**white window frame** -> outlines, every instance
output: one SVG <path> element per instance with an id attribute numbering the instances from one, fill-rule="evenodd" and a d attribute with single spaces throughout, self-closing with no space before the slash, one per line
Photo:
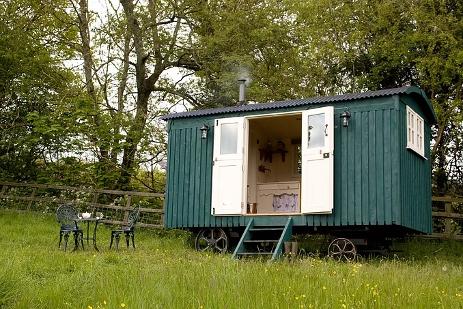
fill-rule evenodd
<path id="1" fill-rule="evenodd" d="M 407 148 L 412 150 L 424 158 L 424 122 L 423 118 L 418 115 L 411 107 L 407 106 L 406 109 L 406 114 L 407 136 Z"/>

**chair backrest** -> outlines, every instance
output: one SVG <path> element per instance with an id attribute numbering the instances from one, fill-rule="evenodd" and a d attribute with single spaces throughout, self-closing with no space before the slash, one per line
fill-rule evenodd
<path id="1" fill-rule="evenodd" d="M 127 221 L 127 226 L 130 228 L 134 228 L 134 226 L 137 222 L 139 220 L 140 214 L 140 206 L 136 206 L 129 214 Z"/>
<path id="2" fill-rule="evenodd" d="M 78 219 L 78 212 L 72 205 L 66 204 L 59 206 L 56 211 L 56 214 L 58 222 L 63 225 L 67 224 L 72 223 L 77 219 Z"/>

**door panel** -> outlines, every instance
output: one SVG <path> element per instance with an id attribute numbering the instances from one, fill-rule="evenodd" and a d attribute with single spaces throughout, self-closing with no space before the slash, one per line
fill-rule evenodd
<path id="1" fill-rule="evenodd" d="M 304 111 L 302 115 L 302 131 L 301 154 L 302 164 L 301 187 L 301 213 L 332 213 L 333 205 L 333 168 L 334 160 L 333 156 L 334 150 L 334 111 L 333 107 L 325 107 Z"/>
<path id="2" fill-rule="evenodd" d="M 244 161 L 244 152 L 245 132 L 244 128 L 245 120 L 242 116 L 231 118 L 219 119 L 215 121 L 214 136 L 214 148 L 212 186 L 212 204 L 211 213 L 214 215 L 241 215 L 246 196 L 243 189 L 244 177 L 243 165 Z"/>

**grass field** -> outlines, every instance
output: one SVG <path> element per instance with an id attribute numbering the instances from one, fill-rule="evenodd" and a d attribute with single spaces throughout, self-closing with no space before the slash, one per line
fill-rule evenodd
<path id="1" fill-rule="evenodd" d="M 398 257 L 366 260 L 356 263 L 339 263 L 323 258 L 309 258 L 271 263 L 260 261 L 233 261 L 230 255 L 218 255 L 195 252 L 190 245 L 186 234 L 177 232 L 138 231 L 137 237 L 138 245 L 136 251 L 123 249 L 118 252 L 108 250 L 109 230 L 102 226 L 99 232 L 101 252 L 91 250 L 68 252 L 58 251 L 57 244 L 59 226 L 52 215 L 0 210 L 0 308 L 274 308 L 463 308 L 463 244 L 454 242 L 413 241 L 400 245 L 404 252 Z"/>

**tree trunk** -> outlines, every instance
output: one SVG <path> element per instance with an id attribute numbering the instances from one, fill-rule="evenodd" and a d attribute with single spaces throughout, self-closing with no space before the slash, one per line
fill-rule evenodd
<path id="1" fill-rule="evenodd" d="M 81 52 L 82 54 L 86 89 L 87 93 L 92 101 L 94 109 L 93 122 L 98 130 L 101 124 L 99 107 L 98 100 L 93 81 L 93 61 L 90 44 L 90 38 L 89 21 L 88 17 L 89 13 L 88 8 L 88 0 L 79 0 L 79 9 L 77 13 L 78 15 L 79 31 L 81 39 L 82 48 Z M 106 147 L 101 145 L 105 143 L 99 142 L 97 136 L 93 134 L 90 138 L 96 149 L 99 150 L 99 161 L 104 163 L 108 158 L 109 153 Z"/>
<path id="2" fill-rule="evenodd" d="M 151 91 L 146 89 L 138 89 L 137 105 L 137 109 L 134 121 L 127 134 L 123 151 L 123 157 L 120 177 L 117 186 L 121 189 L 129 189 L 130 180 L 135 164 L 135 157 L 139 143 L 143 135 L 143 132 L 145 128 L 148 115 L 148 102 Z"/>

